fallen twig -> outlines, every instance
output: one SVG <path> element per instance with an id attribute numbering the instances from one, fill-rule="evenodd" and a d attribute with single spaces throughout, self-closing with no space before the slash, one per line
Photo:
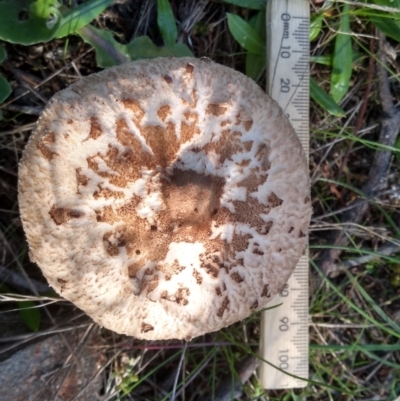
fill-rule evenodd
<path id="1" fill-rule="evenodd" d="M 379 87 L 379 91 L 383 112 L 379 142 L 382 145 L 393 147 L 400 129 L 400 112 L 393 104 L 390 91 L 389 80 L 386 68 L 386 56 L 383 50 L 384 48 L 385 38 L 383 34 L 378 33 L 380 41 L 379 47 L 380 49 L 377 66 Z M 365 199 L 372 200 L 386 183 L 386 178 L 389 167 L 392 152 L 389 150 L 376 150 L 374 157 L 373 162 L 366 181 L 362 187 L 362 191 L 365 195 Z M 342 250 L 340 249 L 328 249 L 323 251 L 320 257 L 319 265 L 322 272 L 326 275 L 336 276 L 342 268 L 337 262 Z M 342 222 L 347 222 L 360 223 L 368 209 L 369 205 L 363 199 L 359 199 L 353 202 L 354 207 L 343 214 Z M 345 231 L 335 231 L 331 232 L 328 239 L 329 246 L 340 247 L 346 246 L 349 240 Z"/>

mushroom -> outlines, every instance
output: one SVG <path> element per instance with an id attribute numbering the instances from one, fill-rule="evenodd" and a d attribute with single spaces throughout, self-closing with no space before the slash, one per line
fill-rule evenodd
<path id="1" fill-rule="evenodd" d="M 150 340 L 169 339 L 189 339 L 227 326 L 262 308 L 283 288 L 306 246 L 306 235 L 311 213 L 309 173 L 305 155 L 296 134 L 281 109 L 252 81 L 238 72 L 205 59 L 179 58 L 160 58 L 124 64 L 84 78 L 54 96 L 46 107 L 24 151 L 19 172 L 19 206 L 32 260 L 39 265 L 51 286 L 60 294 L 83 310 L 101 325 L 116 332 Z"/>

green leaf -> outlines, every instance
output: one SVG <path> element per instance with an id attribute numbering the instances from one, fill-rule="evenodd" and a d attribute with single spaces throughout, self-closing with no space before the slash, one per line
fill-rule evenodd
<path id="1" fill-rule="evenodd" d="M 27 327 L 31 330 L 35 332 L 39 330 L 40 322 L 41 318 L 39 309 L 34 302 L 30 301 L 21 301 L 23 302 L 18 302 L 18 306 L 21 318 Z"/>
<path id="2" fill-rule="evenodd" d="M 94 47 L 96 52 L 96 62 L 98 67 L 104 68 L 108 68 L 115 65 L 121 64 L 129 60 L 126 54 L 126 46 L 117 42 L 111 32 L 98 29 L 90 25 L 80 29 L 78 32 L 84 41 Z"/>
<path id="3" fill-rule="evenodd" d="M 266 6 L 267 0 L 223 0 L 224 2 L 238 6 L 245 8 L 256 10 L 265 10 Z"/>
<path id="4" fill-rule="evenodd" d="M 12 91 L 11 87 L 7 80 L 1 74 L 0 76 L 0 104 L 6 100 L 11 93 Z"/>
<path id="5" fill-rule="evenodd" d="M 246 63 L 245 67 L 246 75 L 256 81 L 259 79 L 261 74 L 264 70 L 266 66 L 266 59 L 265 55 L 260 55 L 248 52 L 246 56 Z"/>
<path id="6" fill-rule="evenodd" d="M 184 57 L 186 56 L 193 57 L 193 55 L 189 48 L 186 45 L 178 43 L 173 45 L 174 46 L 159 47 L 154 44 L 148 36 L 142 36 L 136 38 L 132 41 L 126 46 L 126 51 L 131 60 L 145 59 L 149 59 L 159 57 L 168 57 L 172 56 L 177 57 Z"/>
<path id="7" fill-rule="evenodd" d="M 33 0 L 2 0 L 0 3 L 0 39 L 13 43 L 27 45 L 35 44 L 41 42 L 46 42 L 52 39 L 60 24 L 61 17 L 58 10 L 52 9 L 54 15 L 48 19 L 42 18 L 32 14 L 30 7 Z"/>
<path id="8" fill-rule="evenodd" d="M 324 91 L 319 87 L 317 82 L 312 78 L 310 76 L 310 94 L 314 101 L 331 114 L 335 116 L 342 117 L 346 116 L 345 111 Z"/>
<path id="9" fill-rule="evenodd" d="M 246 63 L 245 67 L 246 75 L 255 80 L 259 79 L 266 66 L 266 58 L 264 54 L 260 55 L 248 52 L 246 56 Z M 247 21 L 259 36 L 264 43 L 266 42 L 266 34 L 265 13 L 264 11 L 260 11 Z"/>
<path id="10" fill-rule="evenodd" d="M 311 41 L 315 40 L 318 36 L 322 28 L 322 23 L 324 16 L 325 15 L 321 14 L 314 17 L 311 19 L 309 36 L 309 40 Z"/>
<path id="11" fill-rule="evenodd" d="M 264 48 L 266 45 L 266 30 L 265 15 L 265 11 L 261 11 L 257 13 L 251 18 L 250 18 L 248 22 L 250 25 L 255 31 L 264 43 Z"/>
<path id="12" fill-rule="evenodd" d="M 173 14 L 169 1 L 170 0 L 158 0 L 157 4 L 158 4 L 157 22 L 165 45 L 172 47 L 176 42 L 178 33 L 174 15 Z"/>
<path id="13" fill-rule="evenodd" d="M 5 59 L 6 61 L 7 55 L 7 53 L 4 47 L 2 46 L 0 46 L 0 63 L 2 63 Z"/>
<path id="14" fill-rule="evenodd" d="M 230 31 L 233 36 L 239 43 L 244 49 L 252 53 L 263 55 L 265 52 L 265 44 L 257 33 L 251 26 L 251 25 L 235 14 L 227 13 L 228 21 L 228 26 Z"/>
<path id="15" fill-rule="evenodd" d="M 61 38 L 76 32 L 81 28 L 87 25 L 108 7 L 114 0 L 90 0 L 69 11 L 63 15 L 60 26 L 55 35 L 56 38 Z"/>
<path id="16" fill-rule="evenodd" d="M 369 19 L 382 33 L 398 42 L 400 42 L 400 24 L 395 20 L 386 16 L 370 16 Z"/>
<path id="17" fill-rule="evenodd" d="M 349 15 L 350 8 L 349 4 L 344 4 L 341 15 L 339 30 L 335 40 L 335 46 L 332 64 L 331 83 L 330 91 L 332 97 L 336 103 L 339 103 L 347 93 L 350 84 L 350 80 L 352 72 L 352 45 L 350 33 L 350 13 Z"/>

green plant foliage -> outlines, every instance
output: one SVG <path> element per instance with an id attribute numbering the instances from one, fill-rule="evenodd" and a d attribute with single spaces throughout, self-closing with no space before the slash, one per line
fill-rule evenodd
<path id="1" fill-rule="evenodd" d="M 257 10 L 265 10 L 266 6 L 267 0 L 223 0 L 224 2 L 238 6 L 250 9 Z"/>
<path id="2" fill-rule="evenodd" d="M 383 33 L 387 36 L 399 42 L 400 42 L 400 14 L 395 15 L 387 12 L 378 11 L 374 10 L 373 13 L 367 11 L 367 16 L 372 23 Z M 368 3 L 377 5 L 385 7 L 396 8 L 400 9 L 400 0 L 369 0 Z"/>
<path id="3" fill-rule="evenodd" d="M 60 5 L 57 0 L 38 0 L 36 1 L 35 1 L 31 4 L 29 9 L 31 14 L 39 18 L 46 19 L 50 18 L 52 14 L 58 14 L 58 8 Z"/>
<path id="4" fill-rule="evenodd" d="M 102 68 L 107 68 L 130 60 L 149 59 L 159 57 L 182 57 L 186 56 L 193 57 L 193 54 L 185 44 L 175 43 L 177 36 L 177 29 L 172 11 L 170 6 L 168 0 L 159 0 L 157 21 L 165 43 L 165 47 L 159 47 L 154 44 L 148 36 L 143 36 L 135 38 L 129 43 L 124 45 L 116 41 L 111 31 L 103 31 L 89 25 L 77 31 L 84 41 L 92 45 L 96 51 L 96 61 L 98 66 Z"/>
<path id="5" fill-rule="evenodd" d="M 310 76 L 310 94 L 314 101 L 331 114 L 335 116 L 342 117 L 346 116 L 345 111 L 335 102 L 333 98 L 328 95 L 324 90 L 319 87 L 317 82 L 312 78 Z"/>
<path id="6" fill-rule="evenodd" d="M 399 162 L 400 160 L 400 137 L 399 135 L 394 146 L 397 150 L 397 152 L 394 152 L 395 156 Z"/>
<path id="7" fill-rule="evenodd" d="M 174 16 L 170 5 L 169 0 L 158 0 L 157 4 L 158 4 L 157 20 L 158 26 L 160 30 L 165 45 L 172 47 L 175 43 L 177 39 L 178 32 Z"/>
<path id="8" fill-rule="evenodd" d="M 310 61 L 316 63 L 323 65 L 330 66 L 332 66 L 334 56 L 331 54 L 325 54 L 327 55 L 313 56 L 310 57 Z M 357 63 L 366 57 L 366 54 L 361 52 L 355 51 L 353 51 L 352 56 L 352 62 L 353 64 Z"/>
<path id="9" fill-rule="evenodd" d="M 99 67 L 106 68 L 131 60 L 148 59 L 159 57 L 182 57 L 186 56 L 193 57 L 193 55 L 189 48 L 184 44 L 176 43 L 171 46 L 157 47 L 148 36 L 143 36 L 135 38 L 128 45 L 123 45 L 116 41 L 113 35 L 110 31 L 102 31 L 92 26 L 88 26 L 78 31 L 83 40 L 94 47 L 96 51 L 96 62 Z"/>
<path id="10" fill-rule="evenodd" d="M 41 318 L 39 309 L 34 302 L 30 301 L 21 301 L 23 302 L 18 302 L 18 306 L 21 318 L 27 327 L 31 330 L 35 332 L 39 330 Z"/>
<path id="11" fill-rule="evenodd" d="M 56 38 L 61 38 L 76 32 L 81 28 L 87 25 L 108 7 L 114 0 L 91 0 L 81 4 L 77 7 L 71 10 L 66 11 L 63 16 L 58 29 L 55 35 Z"/>
<path id="12" fill-rule="evenodd" d="M 1 103 L 6 100 L 11 93 L 12 91 L 11 87 L 7 80 L 1 74 L 0 77 L 0 103 Z"/>
<path id="13" fill-rule="evenodd" d="M 393 8 L 398 8 L 400 11 L 400 0 L 373 0 L 368 2 L 373 3 L 381 6 Z"/>
<path id="14" fill-rule="evenodd" d="M 32 0 L 2 0 L 0 3 L 0 39 L 13 43 L 27 45 L 48 41 L 53 38 L 60 25 L 60 15 L 58 10 L 53 6 L 54 2 L 37 2 L 33 3 Z M 40 3 L 50 5 L 47 11 L 40 7 Z M 40 15 L 49 15 L 49 18 L 42 18 Z M 39 15 L 36 15 L 37 11 Z"/>
<path id="15" fill-rule="evenodd" d="M 0 63 L 1 63 L 6 60 L 7 56 L 7 53 L 4 47 L 0 45 Z"/>
<path id="16" fill-rule="evenodd" d="M 18 304 L 19 313 L 23 321 L 28 328 L 33 331 L 37 331 L 39 329 L 40 323 L 41 318 L 39 310 L 34 302 L 30 301 L 19 301 Z M 0 293 L 12 294 L 13 292 L 11 288 L 7 285 L 1 282 L 0 283 Z"/>
<path id="17" fill-rule="evenodd" d="M 321 14 L 314 17 L 311 19 L 310 28 L 309 38 L 310 40 L 311 41 L 315 40 L 318 36 L 322 28 L 322 23 L 324 15 L 322 14 Z"/>
<path id="18" fill-rule="evenodd" d="M 1 103 L 8 98 L 7 97 L 11 94 L 12 90 L 10 85 L 6 79 L 1 74 L 0 76 L 0 103 Z M 7 53 L 4 47 L 0 45 L 0 63 L 2 63 L 7 57 Z M 0 121 L 2 118 L 2 114 L 0 110 Z"/>
<path id="19" fill-rule="evenodd" d="M 228 21 L 228 26 L 230 31 L 233 36 L 245 50 L 252 53 L 260 55 L 265 53 L 265 43 L 255 30 L 251 26 L 248 22 L 245 21 L 240 17 L 234 14 L 227 13 Z"/>
<path id="20" fill-rule="evenodd" d="M 339 30 L 335 40 L 335 45 L 332 63 L 331 84 L 330 91 L 333 99 L 337 104 L 341 101 L 348 91 L 352 72 L 352 45 L 350 33 L 350 8 L 349 4 L 344 4 L 343 7 L 340 19 Z"/>
<path id="21" fill-rule="evenodd" d="M 259 54 L 248 52 L 246 56 L 246 75 L 253 79 L 253 80 L 257 80 L 265 69 L 266 63 L 266 57 L 265 53 Z M 259 36 L 263 42 L 265 49 L 266 36 L 265 11 L 259 11 L 254 17 L 249 20 L 250 25 Z"/>
<path id="22" fill-rule="evenodd" d="M 127 53 L 131 60 L 145 59 L 149 59 L 159 57 L 193 57 L 193 55 L 189 48 L 184 44 L 176 43 L 171 46 L 157 47 L 151 40 L 148 36 L 144 36 L 136 38 L 126 46 Z"/>
<path id="23" fill-rule="evenodd" d="M 84 41 L 94 47 L 96 54 L 96 63 L 98 67 L 104 68 L 108 68 L 121 63 L 128 61 L 129 59 L 126 53 L 126 46 L 121 44 L 116 41 L 112 33 L 108 31 L 101 30 L 92 26 L 87 26 L 78 31 L 79 34 Z"/>

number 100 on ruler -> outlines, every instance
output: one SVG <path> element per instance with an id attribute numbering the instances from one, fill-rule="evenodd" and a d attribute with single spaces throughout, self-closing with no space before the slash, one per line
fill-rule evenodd
<path id="1" fill-rule="evenodd" d="M 301 141 L 306 154 L 308 155 L 309 143 L 309 0 L 268 0 L 267 8 L 267 92 L 280 105 L 291 122 Z M 308 346 L 309 342 L 308 329 L 308 256 L 304 255 L 300 260 L 286 286 L 267 306 L 281 305 L 262 314 L 261 329 L 261 345 L 260 353 L 262 358 L 275 366 L 261 362 L 260 369 L 260 382 L 264 389 L 286 389 L 306 386 L 307 382 L 301 378 L 308 379 Z"/>

